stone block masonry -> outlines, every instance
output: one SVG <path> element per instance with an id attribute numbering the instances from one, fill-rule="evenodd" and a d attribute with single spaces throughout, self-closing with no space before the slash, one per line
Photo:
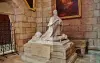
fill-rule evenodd
<path id="1" fill-rule="evenodd" d="M 17 47 L 17 49 L 19 52 L 23 52 L 23 46 L 26 42 L 27 43 L 28 40 L 32 38 L 31 37 L 35 34 L 36 28 L 36 18 L 35 20 L 36 16 L 36 12 L 34 12 L 31 10 L 29 10 L 24 1 L 25 0 L 16 1 L 18 0 L 12 0 L 4 2 L 2 5 L 1 4 L 0 2 L 1 7 L 3 8 L 0 9 L 0 13 L 6 14 L 9 15 L 12 25 L 12 29 L 15 30 L 15 35 Z"/>
<path id="2" fill-rule="evenodd" d="M 96 40 L 99 40 L 100 36 L 99 37 L 100 33 L 99 34 L 100 30 L 99 28 L 100 28 L 99 24 L 100 26 L 100 7 L 99 9 L 100 5 L 100 0 L 90 0 L 92 1 L 86 0 L 82 0 L 82 17 L 80 18 L 73 19 L 69 19 L 63 20 L 64 25 L 63 26 L 63 32 L 68 35 L 69 38 L 72 39 L 74 38 L 79 39 L 87 39 L 90 45 L 88 46 L 91 47 L 95 47 L 97 46 L 93 43 L 96 43 L 95 39 Z M 36 13 L 41 12 L 42 15 L 43 13 L 42 17 L 37 16 L 38 21 L 36 22 L 38 23 L 37 28 L 39 30 L 44 31 L 46 31 L 42 29 L 45 27 L 46 27 L 47 23 L 45 26 L 44 22 L 45 23 L 49 21 L 49 16 L 52 16 L 52 12 L 50 15 L 48 15 L 50 11 L 54 10 L 56 7 L 56 0 L 45 0 L 47 1 L 42 0 L 44 1 L 40 0 L 42 1 L 41 4 L 37 4 L 39 5 L 38 7 L 38 12 Z M 43 12 L 39 11 L 40 9 L 44 10 L 42 11 Z M 99 43 L 100 43 L 99 41 L 96 41 Z M 42 3 L 43 7 L 41 5 Z M 46 18 L 45 19 L 45 20 L 42 19 Z M 39 22 L 40 21 L 42 22 Z"/>

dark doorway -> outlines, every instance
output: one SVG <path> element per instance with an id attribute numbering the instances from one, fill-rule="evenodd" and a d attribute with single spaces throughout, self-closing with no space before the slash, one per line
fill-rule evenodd
<path id="1" fill-rule="evenodd" d="M 0 14 L 0 45 L 9 44 L 11 43 L 11 35 L 10 22 L 9 16 L 7 15 Z"/>

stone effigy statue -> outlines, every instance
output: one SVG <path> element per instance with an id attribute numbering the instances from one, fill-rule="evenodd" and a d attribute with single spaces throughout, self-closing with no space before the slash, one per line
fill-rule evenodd
<path id="1" fill-rule="evenodd" d="M 62 25 L 62 20 L 58 17 L 57 12 L 57 10 L 54 10 L 53 13 L 53 15 L 50 19 L 50 20 L 48 24 L 48 28 L 46 32 L 42 35 L 42 33 L 40 32 L 36 32 L 36 33 L 29 42 L 24 45 L 24 52 L 22 56 L 21 57 L 22 60 L 27 63 L 73 63 L 77 57 L 77 54 L 75 52 L 75 48 L 73 42 L 69 41 L 67 37 L 67 35 L 63 34 L 61 34 L 61 26 L 59 25 Z"/>
<path id="2" fill-rule="evenodd" d="M 53 16 L 51 17 L 49 22 L 47 26 L 48 26 L 48 30 L 42 35 L 42 33 L 40 32 L 36 32 L 36 33 L 32 38 L 31 40 L 33 41 L 36 40 L 51 41 L 58 41 L 64 39 L 68 39 L 67 36 L 68 35 L 62 34 L 61 36 L 61 29 L 62 29 L 60 25 L 62 25 L 62 20 L 58 17 L 57 12 L 57 10 L 54 10 L 53 12 Z M 31 41 L 30 41 L 30 42 L 31 42 Z"/>
<path id="3" fill-rule="evenodd" d="M 47 40 L 54 37 L 58 35 L 61 35 L 60 30 L 59 24 L 60 26 L 62 22 L 62 20 L 58 17 L 57 12 L 57 10 L 54 10 L 53 12 L 53 16 L 51 17 L 49 22 L 48 25 L 49 28 L 48 29 L 42 36 L 41 38 L 44 38 L 42 39 Z"/>

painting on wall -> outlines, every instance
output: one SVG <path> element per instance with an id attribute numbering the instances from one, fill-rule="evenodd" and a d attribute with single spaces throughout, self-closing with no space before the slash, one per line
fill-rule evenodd
<path id="1" fill-rule="evenodd" d="M 61 19 L 74 18 L 81 17 L 81 0 L 56 0 L 56 8 L 58 12 L 59 17 L 63 18 Z"/>
<path id="2" fill-rule="evenodd" d="M 29 9 L 34 10 L 32 11 L 36 11 L 36 0 L 24 0 Z"/>

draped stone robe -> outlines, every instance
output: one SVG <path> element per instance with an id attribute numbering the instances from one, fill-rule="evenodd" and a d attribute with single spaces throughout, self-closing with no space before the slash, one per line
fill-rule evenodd
<path id="1" fill-rule="evenodd" d="M 61 35 L 61 30 L 59 25 L 63 22 L 62 21 L 59 17 L 54 15 L 54 16 L 51 17 L 49 22 L 48 25 L 48 30 L 43 34 L 41 38 L 44 40 L 53 40 L 53 37 L 59 35 Z"/>

